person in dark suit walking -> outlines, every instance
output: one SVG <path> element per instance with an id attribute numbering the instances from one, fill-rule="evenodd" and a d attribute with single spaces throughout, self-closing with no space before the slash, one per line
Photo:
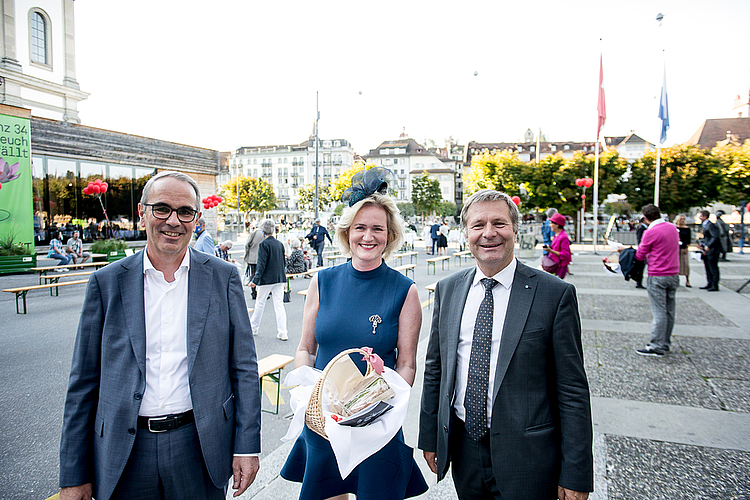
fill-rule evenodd
<path id="1" fill-rule="evenodd" d="M 700 244 L 700 248 L 703 254 L 703 258 L 707 280 L 707 284 L 699 288 L 711 291 L 719 291 L 718 285 L 720 277 L 718 263 L 720 254 L 722 250 L 719 229 L 714 223 L 709 220 L 709 212 L 706 210 L 701 210 L 698 215 L 701 222 L 704 236 Z"/>
<path id="2" fill-rule="evenodd" d="M 273 220 L 265 219 L 259 226 L 264 235 L 258 249 L 258 258 L 256 271 L 249 286 L 256 288 L 258 293 L 253 314 L 251 320 L 253 334 L 258 335 L 267 297 L 271 294 L 276 318 L 277 330 L 277 338 L 284 341 L 288 340 L 287 320 L 283 302 L 284 286 L 286 282 L 284 245 L 274 237 L 275 231 L 275 224 Z"/>
<path id="3" fill-rule="evenodd" d="M 316 219 L 310 233 L 305 237 L 309 240 L 310 244 L 315 250 L 317 254 L 317 267 L 323 267 L 323 253 L 325 245 L 325 241 L 326 237 L 332 244 L 332 240 L 330 235 L 326 228 L 322 226 L 319 218 Z"/>
<path id="4" fill-rule="evenodd" d="M 185 174 L 167 171 L 148 180 L 137 208 L 149 242 L 145 250 L 98 270 L 89 280 L 75 344 L 64 413 L 60 452 L 60 499 L 114 499 L 224 499 L 230 475 L 238 496 L 253 482 L 259 467 L 260 437 L 260 398 L 256 353 L 238 269 L 232 265 L 188 247 L 199 214 L 200 196 L 197 184 Z"/>
<path id="5" fill-rule="evenodd" d="M 442 480 L 450 465 L 459 499 L 586 499 L 593 488 L 592 426 L 589 390 L 583 363 L 580 324 L 575 287 L 556 277 L 529 267 L 514 259 L 514 247 L 518 232 L 519 211 L 508 195 L 488 189 L 475 192 L 462 208 L 461 223 L 478 266 L 455 274 L 436 283 L 430 340 L 426 357 L 418 443 L 431 470 Z"/>

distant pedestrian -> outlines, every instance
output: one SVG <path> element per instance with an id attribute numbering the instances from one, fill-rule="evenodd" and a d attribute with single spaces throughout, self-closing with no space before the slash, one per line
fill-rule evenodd
<path id="1" fill-rule="evenodd" d="M 438 245 L 439 233 L 440 226 L 435 219 L 430 227 L 430 234 L 432 242 L 431 254 L 436 254 L 436 248 Z"/>
<path id="2" fill-rule="evenodd" d="M 325 239 L 327 238 L 333 244 L 330 234 L 326 228 L 321 225 L 321 219 L 316 219 L 310 232 L 306 237 L 309 241 L 311 246 L 313 247 L 317 254 L 317 267 L 323 267 L 323 253 L 325 245 Z"/>
<path id="3" fill-rule="evenodd" d="M 63 237 L 62 232 L 56 231 L 53 238 L 50 241 L 47 257 L 60 260 L 58 265 L 63 266 L 67 265 L 71 262 L 72 258 L 71 256 L 66 254 L 62 241 Z M 67 271 L 67 269 L 60 269 L 63 271 Z"/>
<path id="4" fill-rule="evenodd" d="M 259 229 L 251 230 L 251 231 L 245 244 L 245 249 L 244 260 L 247 266 L 245 271 L 246 277 L 246 284 L 249 285 L 249 283 L 255 274 L 258 255 L 258 248 L 263 238 L 263 232 Z M 251 293 L 252 299 L 256 299 L 257 295 L 257 290 L 252 288 Z"/>
<path id="5" fill-rule="evenodd" d="M 636 251 L 636 260 L 644 261 L 648 256 L 648 275 L 647 286 L 653 319 L 651 327 L 651 339 L 645 348 L 635 350 L 639 355 L 662 357 L 670 350 L 671 338 L 675 318 L 676 300 L 675 302 L 676 291 L 679 286 L 679 250 L 680 246 L 679 233 L 675 226 L 662 219 L 660 209 L 651 203 L 642 208 L 643 217 L 648 225 L 643 234 L 643 238 Z"/>
<path id="6" fill-rule="evenodd" d="M 206 222 L 201 216 L 198 221 L 195 228 L 195 232 L 197 239 L 194 245 L 194 249 L 210 255 L 214 255 L 214 241 L 207 229 Z"/>
<path id="7" fill-rule="evenodd" d="M 637 226 L 636 230 L 636 234 L 637 244 L 640 245 L 643 235 L 645 231 L 648 227 L 648 224 L 644 216 L 641 216 L 641 217 Z"/>
<path id="8" fill-rule="evenodd" d="M 228 251 L 232 248 L 233 244 L 231 240 L 227 240 L 215 246 L 215 255 L 219 258 L 225 261 L 234 263 L 236 260 L 231 259 Z"/>
<path id="9" fill-rule="evenodd" d="M 549 219 L 551 228 L 555 235 L 551 246 L 544 247 L 548 252 L 551 259 L 557 262 L 557 267 L 554 273 L 563 280 L 568 273 L 568 267 L 572 259 L 572 254 L 570 248 L 570 240 L 564 228 L 567 219 L 561 214 L 556 213 Z"/>
<path id="10" fill-rule="evenodd" d="M 272 298 L 277 328 L 277 338 L 284 341 L 288 340 L 287 329 L 287 319 L 283 303 L 284 285 L 286 281 L 284 247 L 274 236 L 276 230 L 274 220 L 267 219 L 261 222 L 260 227 L 265 237 L 259 246 L 256 272 L 249 286 L 256 288 L 258 293 L 253 314 L 251 320 L 251 326 L 254 335 L 258 335 L 266 301 L 270 293 Z"/>
<path id="11" fill-rule="evenodd" d="M 679 266 L 679 275 L 686 277 L 686 287 L 691 287 L 689 280 L 690 269 L 688 248 L 691 241 L 691 232 L 690 227 L 687 226 L 685 216 L 683 215 L 678 215 L 675 220 L 675 224 L 678 230 L 680 243 Z"/>
<path id="12" fill-rule="evenodd" d="M 722 217 L 725 212 L 720 210 L 716 212 L 716 218 L 717 220 L 716 225 L 719 231 L 719 237 L 721 245 L 720 261 L 727 261 L 727 253 L 732 253 L 733 245 L 729 227 L 726 222 L 723 221 Z"/>
<path id="13" fill-rule="evenodd" d="M 68 239 L 67 244 L 67 251 L 74 264 L 83 264 L 91 257 L 91 253 L 83 251 L 82 241 L 79 236 L 80 232 L 75 229 L 71 238 Z"/>
<path id="14" fill-rule="evenodd" d="M 449 228 L 444 219 L 439 227 L 438 236 L 438 255 L 447 255 L 448 237 L 449 232 Z"/>
<path id="15" fill-rule="evenodd" d="M 706 275 L 707 280 L 707 284 L 700 288 L 710 291 L 719 291 L 718 285 L 720 277 L 718 261 L 721 251 L 721 246 L 718 226 L 709 220 L 709 213 L 706 209 L 699 212 L 699 218 L 702 223 L 703 234 L 704 236 L 699 245 L 702 252 Z"/>

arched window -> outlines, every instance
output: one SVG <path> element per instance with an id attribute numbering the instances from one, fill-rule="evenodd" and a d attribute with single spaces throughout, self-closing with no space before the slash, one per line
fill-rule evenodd
<path id="1" fill-rule="evenodd" d="M 31 62 L 47 65 L 51 65 L 49 53 L 48 21 L 40 12 L 36 11 L 31 13 L 30 25 L 31 45 Z"/>

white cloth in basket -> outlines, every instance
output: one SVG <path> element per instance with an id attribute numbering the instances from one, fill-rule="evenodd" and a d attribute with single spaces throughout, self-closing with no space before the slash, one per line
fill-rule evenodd
<path id="1" fill-rule="evenodd" d="M 395 397 L 387 401 L 393 408 L 365 427 L 353 427 L 340 425 L 334 421 L 324 400 L 325 431 L 331 444 L 342 478 L 346 478 L 361 462 L 381 449 L 392 439 L 401 428 L 405 420 L 408 409 L 411 387 L 398 373 L 385 366 L 383 376 L 395 393 Z M 304 366 L 289 372 L 284 381 L 285 386 L 298 386 L 290 390 L 290 404 L 294 415 L 286 435 L 280 439 L 286 441 L 296 439 L 303 431 L 305 413 L 313 387 L 321 375 L 321 371 L 308 366 Z"/>

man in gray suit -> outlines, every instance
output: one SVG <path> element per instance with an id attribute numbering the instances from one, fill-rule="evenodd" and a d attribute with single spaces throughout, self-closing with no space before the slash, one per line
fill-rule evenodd
<path id="1" fill-rule="evenodd" d="M 235 266 L 189 248 L 201 199 L 197 185 L 189 176 L 174 172 L 164 172 L 150 179 L 144 188 L 138 211 L 148 239 L 146 250 L 112 264 L 93 274 L 89 281 L 77 335 L 64 414 L 60 462 L 60 499 L 147 499 L 224 499 L 230 475 L 237 497 L 253 482 L 259 467 L 260 437 L 260 392 L 255 348 L 240 278 Z"/>
<path id="2" fill-rule="evenodd" d="M 450 464 L 459 499 L 585 499 L 593 488 L 592 428 L 589 391 L 584 369 L 577 301 L 574 287 L 556 277 L 528 267 L 514 258 L 514 247 L 518 231 L 519 211 L 507 194 L 484 189 L 472 195 L 462 208 L 461 223 L 478 267 L 451 275 L 436 284 L 430 340 L 426 357 L 420 420 L 419 445 L 431 470 L 442 480 Z"/>

